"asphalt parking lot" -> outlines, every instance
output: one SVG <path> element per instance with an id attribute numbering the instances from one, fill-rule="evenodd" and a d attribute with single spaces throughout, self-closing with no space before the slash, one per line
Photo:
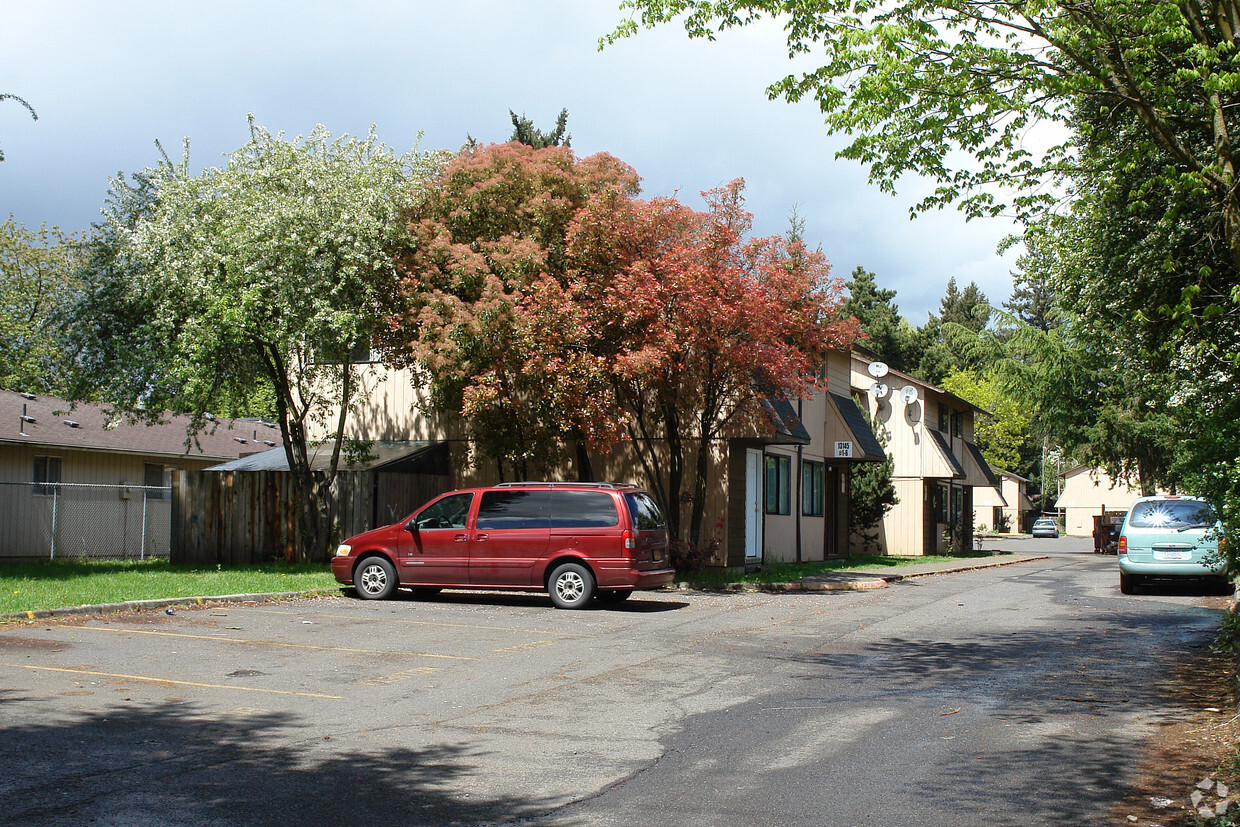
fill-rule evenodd
<path id="1" fill-rule="evenodd" d="M 689 601 L 673 592 L 638 596 L 617 607 L 574 612 L 554 610 L 545 595 L 456 593 L 423 599 L 365 602 L 347 596 L 273 603 L 182 608 L 0 626 L 0 720 L 16 753 L 40 755 L 0 781 L 0 800 L 31 803 L 8 811 L 6 824 L 84 823 L 80 799 L 101 801 L 103 810 L 90 809 L 92 823 L 168 823 L 142 815 L 166 810 L 163 786 L 147 784 L 153 772 L 184 790 L 185 821 L 228 823 L 211 803 L 223 788 L 241 800 L 268 798 L 271 823 L 284 823 L 297 814 L 318 824 L 383 801 L 385 779 L 400 779 L 383 811 L 395 821 L 449 823 L 456 808 L 467 806 L 460 819 L 509 818 L 551 806 L 605 783 L 627 764 L 635 769 L 658 754 L 658 722 L 668 720 L 674 710 L 658 710 L 658 680 L 641 667 L 666 653 L 649 645 L 693 612 Z M 110 782 L 138 773 L 143 779 L 129 796 L 117 796 Z M 43 803 L 29 793 L 50 781 L 58 800 Z M 245 823 L 269 823 L 260 810 L 246 815 Z M 366 789 L 366 804 L 350 799 L 350 789 Z"/>
<path id="2" fill-rule="evenodd" d="M 1136 762 L 1143 733 L 1162 715 L 1154 676 L 1178 658 L 1178 646 L 1209 639 L 1218 611 L 1196 597 L 1175 593 L 1120 596 L 1111 559 L 1064 542 L 1044 541 L 1053 555 L 1001 568 L 905 581 L 877 590 L 790 593 L 641 592 L 623 604 L 580 611 L 555 610 L 546 595 L 455 592 L 369 603 L 346 595 L 268 603 L 236 603 L 0 623 L 0 823 L 11 825 L 537 824 L 557 827 L 587 824 L 891 824 L 917 810 L 924 824 L 1083 823 L 1082 814 L 1102 812 L 1124 792 L 1121 768 Z M 1069 769 L 1080 780 L 1071 790 L 1041 782 Z M 918 755 L 918 772 L 904 773 L 909 754 Z"/>

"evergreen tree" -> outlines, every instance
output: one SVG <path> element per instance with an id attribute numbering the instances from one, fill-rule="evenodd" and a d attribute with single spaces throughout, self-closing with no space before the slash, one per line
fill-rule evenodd
<path id="1" fill-rule="evenodd" d="M 851 530 L 860 541 L 862 550 L 871 553 L 882 553 L 882 546 L 878 538 L 878 528 L 884 517 L 899 501 L 891 479 L 894 469 L 893 457 L 889 454 L 883 462 L 856 463 L 849 473 L 849 519 Z M 882 446 L 886 447 L 888 441 L 885 429 L 866 412 L 865 418 Z"/>
<path id="2" fill-rule="evenodd" d="M 550 132 L 544 132 L 536 128 L 531 120 L 523 114 L 519 116 L 510 109 L 510 115 L 514 130 L 509 140 L 518 142 L 536 149 L 540 149 L 552 146 L 563 146 L 567 147 L 571 145 L 571 135 L 566 133 L 568 112 L 565 107 L 558 115 L 555 129 Z"/>
<path id="3" fill-rule="evenodd" d="M 898 291 L 878 287 L 875 274 L 858 265 L 846 285 L 849 295 L 842 308 L 843 316 L 855 316 L 867 338 L 862 344 L 875 352 L 892 367 L 907 372 L 916 371 L 918 356 L 915 332 L 909 323 L 900 316 L 898 308 L 894 301 Z"/>

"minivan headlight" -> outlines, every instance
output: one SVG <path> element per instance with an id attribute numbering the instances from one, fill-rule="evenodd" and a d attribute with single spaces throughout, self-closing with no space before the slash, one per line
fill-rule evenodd
<path id="1" fill-rule="evenodd" d="M 336 551 L 336 556 L 348 556 L 351 552 L 351 546 L 347 544 L 340 544 Z"/>

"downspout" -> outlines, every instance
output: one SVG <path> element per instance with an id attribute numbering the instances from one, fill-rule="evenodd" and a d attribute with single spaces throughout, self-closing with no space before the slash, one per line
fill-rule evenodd
<path id="1" fill-rule="evenodd" d="M 794 501 L 791 505 L 796 516 L 795 523 L 795 562 L 802 563 L 802 539 L 803 457 L 803 443 L 797 442 L 797 466 L 796 475 L 797 483 L 796 487 L 797 495 Z M 803 423 L 803 399 L 798 398 L 797 419 Z"/>

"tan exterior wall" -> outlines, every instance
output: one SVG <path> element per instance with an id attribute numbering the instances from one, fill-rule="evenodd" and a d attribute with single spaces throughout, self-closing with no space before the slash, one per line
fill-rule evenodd
<path id="1" fill-rule="evenodd" d="M 70 484 L 98 486 L 143 486 L 146 463 L 164 465 L 166 482 L 169 469 L 201 469 L 220 461 L 161 455 L 149 456 L 45 447 L 27 444 L 0 445 L 0 451 L 0 499 L 0 558 L 46 558 L 52 537 L 52 496 L 32 488 L 34 457 L 58 457 L 61 462 L 61 483 L 56 496 L 57 516 L 56 535 L 61 553 L 77 556 L 168 555 L 167 531 L 156 545 L 142 549 L 142 532 L 145 527 L 150 534 L 155 524 L 166 526 L 170 518 L 170 500 L 145 498 L 141 488 L 80 488 Z"/>
<path id="2" fill-rule="evenodd" d="M 1064 487 L 1055 505 L 1064 512 L 1064 533 L 1074 536 L 1093 536 L 1093 515 L 1101 515 L 1103 511 L 1126 511 L 1140 495 L 1140 491 L 1125 484 L 1114 482 L 1103 469 L 1092 469 L 1081 467 L 1068 472 L 1064 476 Z"/>
<path id="3" fill-rule="evenodd" d="M 1007 517 L 1010 531 L 1014 533 L 1020 532 L 1024 527 L 1025 514 L 1031 509 L 1025 491 L 1025 482 L 1006 474 L 1001 474 L 1002 499 L 996 489 L 979 487 L 974 489 L 974 526 L 979 527 L 984 526 L 989 530 L 994 530 L 996 524 L 995 515 L 996 508 Z"/>
<path id="4" fill-rule="evenodd" d="M 457 440 L 464 438 L 459 428 L 445 420 L 429 416 L 422 410 L 425 400 L 422 390 L 415 385 L 412 373 L 406 369 L 389 368 L 377 363 L 357 365 L 359 383 L 353 408 L 346 417 L 345 437 L 363 440 Z M 329 433 L 333 433 L 338 414 L 338 408 L 325 421 L 311 425 L 310 439 L 316 440 L 325 438 Z"/>
<path id="5" fill-rule="evenodd" d="M 762 556 L 769 560 L 795 560 L 797 548 L 797 524 L 800 520 L 802 560 L 821 560 L 830 548 L 841 554 L 847 552 L 847 515 L 846 496 L 847 462 L 834 460 L 834 441 L 842 437 L 829 428 L 828 406 L 833 404 L 825 392 L 804 400 L 792 400 L 793 408 L 798 408 L 812 442 L 802 448 L 801 459 L 824 463 L 825 506 L 823 516 L 801 516 L 801 474 L 795 446 L 762 445 L 752 430 L 731 436 L 742 438 L 721 440 L 712 447 L 706 504 L 701 531 L 702 546 L 717 545 L 710 565 L 742 565 L 744 558 L 744 518 L 745 445 L 792 458 L 792 515 L 761 515 L 763 526 Z M 464 487 L 493 484 L 501 480 L 492 460 L 477 462 L 459 424 L 432 420 L 423 413 L 422 397 L 409 372 L 373 364 L 361 366 L 359 401 L 346 418 L 346 436 L 359 439 L 448 440 L 452 451 L 453 486 Z M 605 453 L 590 453 L 595 479 L 647 485 L 646 474 L 632 446 L 622 442 Z M 830 355 L 825 372 L 829 389 L 837 393 L 848 395 L 851 356 L 842 352 Z M 684 496 L 692 495 L 690 475 L 696 444 L 685 445 L 686 474 Z M 569 464 L 547 475 L 554 479 L 576 479 L 576 469 Z M 682 524 L 688 532 L 688 507 L 682 515 Z M 321 426 L 316 438 L 326 435 L 326 429 Z"/>
<path id="6" fill-rule="evenodd" d="M 945 405 L 960 415 L 960 436 L 953 436 L 950 431 L 942 432 L 958 463 L 967 469 L 974 463 L 966 455 L 965 442 L 972 442 L 974 409 L 945 393 L 913 377 L 892 371 L 878 381 L 887 384 L 888 392 L 880 397 L 868 392 L 877 380 L 868 372 L 869 360 L 854 354 L 850 381 L 855 395 L 859 395 L 886 441 L 886 451 L 893 461 L 892 480 L 899 502 L 884 518 L 881 535 L 887 554 L 915 556 L 945 552 L 947 545 L 943 538 L 947 525 L 937 522 L 930 524 L 930 493 L 939 484 L 948 485 L 957 492 L 962 504 L 962 530 L 970 542 L 972 535 L 972 493 L 976 485 L 971 479 L 956 477 L 956 470 L 943 456 L 930 431 L 938 431 L 940 405 Z M 900 393 L 905 386 L 915 388 L 917 396 L 906 403 Z"/>

